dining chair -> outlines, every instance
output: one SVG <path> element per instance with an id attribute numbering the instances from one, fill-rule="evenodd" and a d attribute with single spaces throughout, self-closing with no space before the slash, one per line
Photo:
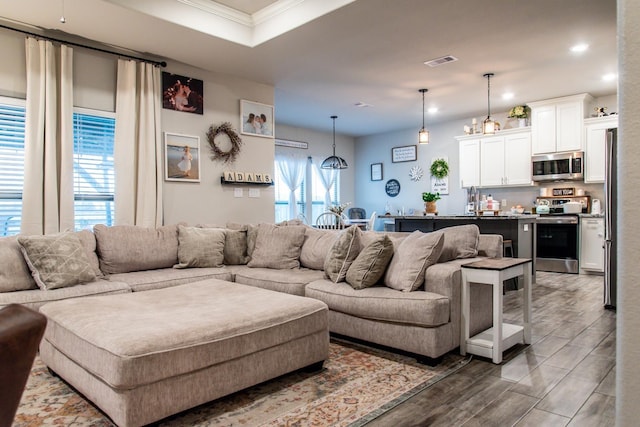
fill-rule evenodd
<path id="1" fill-rule="evenodd" d="M 366 228 L 368 230 L 374 230 L 377 213 L 374 210 L 371 216 L 370 215 L 369 221 Z"/>
<path id="2" fill-rule="evenodd" d="M 333 212 L 325 212 L 321 214 L 316 218 L 315 224 L 317 228 L 328 229 L 339 229 L 344 228 L 344 223 L 343 218 L 339 215 Z"/>
<path id="3" fill-rule="evenodd" d="M 354 207 L 348 209 L 348 215 L 349 219 L 365 219 L 367 218 L 366 211 L 364 208 Z"/>

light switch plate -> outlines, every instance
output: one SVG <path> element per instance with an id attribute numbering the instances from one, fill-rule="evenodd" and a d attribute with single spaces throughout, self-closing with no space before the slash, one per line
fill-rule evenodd
<path id="1" fill-rule="evenodd" d="M 249 197 L 252 198 L 259 198 L 260 196 L 260 189 L 249 189 Z"/>
<path id="2" fill-rule="evenodd" d="M 234 197 L 237 198 L 242 198 L 243 196 L 243 189 L 241 188 L 235 188 L 234 191 Z"/>

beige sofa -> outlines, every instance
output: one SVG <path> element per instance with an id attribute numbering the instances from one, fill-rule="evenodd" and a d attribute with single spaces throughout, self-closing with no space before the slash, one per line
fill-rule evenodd
<path id="1" fill-rule="evenodd" d="M 86 231 L 68 233 L 80 239 L 83 253 L 91 268 L 86 283 L 56 285 L 43 290 L 38 288 L 25 261 L 16 237 L 0 238 L 0 261 L 4 267 L 0 272 L 0 307 L 13 303 L 19 303 L 36 309 L 50 301 L 89 296 L 143 291 L 168 287 L 209 279 L 218 279 L 321 300 L 329 306 L 329 328 L 331 332 L 391 347 L 435 359 L 459 346 L 461 265 L 481 257 L 502 257 L 502 237 L 498 235 L 480 235 L 476 226 L 455 227 L 430 235 L 443 234 L 437 244 L 428 247 L 439 253 L 419 266 L 427 268 L 417 272 L 413 291 L 395 289 L 384 285 L 401 276 L 412 266 L 397 263 L 419 258 L 421 253 L 399 253 L 410 233 L 357 232 L 358 238 L 349 240 L 351 255 L 357 255 L 383 236 L 392 242 L 393 255 L 383 277 L 372 286 L 356 290 L 342 278 L 328 278 L 325 270 L 327 259 L 337 243 L 348 231 L 319 230 L 291 222 L 281 225 L 266 224 L 252 225 L 229 224 L 223 229 L 205 226 L 191 227 L 171 225 L 153 229 L 125 226 L 96 226 L 93 233 Z M 472 288 L 472 333 L 486 328 L 491 322 L 491 291 L 479 285 Z M 218 252 L 221 244 L 224 256 L 212 264 L 208 259 L 203 263 L 201 254 Z M 346 262 L 340 265 L 343 273 L 348 272 Z M 217 249 L 208 243 L 217 239 Z"/>

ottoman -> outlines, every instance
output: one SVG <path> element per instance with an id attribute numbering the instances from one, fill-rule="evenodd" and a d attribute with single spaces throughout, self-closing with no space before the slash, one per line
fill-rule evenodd
<path id="1" fill-rule="evenodd" d="M 39 354 L 46 365 L 99 407 L 119 426 L 136 426 L 150 423 L 195 406 L 309 365 L 320 364 L 328 357 L 329 337 L 326 304 L 316 300 L 213 279 L 173 287 L 136 293 L 73 299 L 48 303 L 39 309 L 49 319 Z"/>

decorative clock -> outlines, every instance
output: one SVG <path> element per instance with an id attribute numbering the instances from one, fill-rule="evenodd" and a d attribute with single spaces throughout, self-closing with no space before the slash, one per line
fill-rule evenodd
<path id="1" fill-rule="evenodd" d="M 409 175 L 411 180 L 416 182 L 421 180 L 422 176 L 423 178 L 424 173 L 423 169 L 419 166 L 415 166 L 410 169 Z"/>

